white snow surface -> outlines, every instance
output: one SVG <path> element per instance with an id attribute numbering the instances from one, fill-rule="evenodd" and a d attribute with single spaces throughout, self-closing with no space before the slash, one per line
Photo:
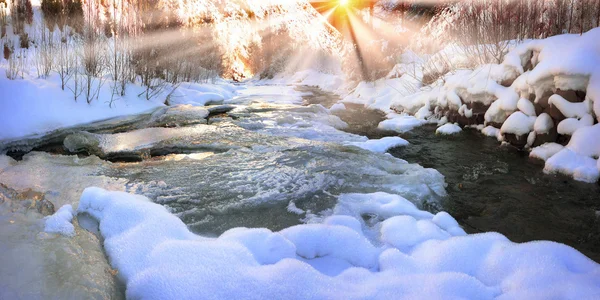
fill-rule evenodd
<path id="1" fill-rule="evenodd" d="M 400 133 L 404 133 L 409 131 L 417 127 L 424 125 L 426 122 L 422 120 L 416 118 L 412 116 L 404 115 L 388 114 L 388 119 L 391 115 L 391 118 L 383 121 L 379 123 L 378 128 L 384 130 L 394 131 Z"/>
<path id="2" fill-rule="evenodd" d="M 68 204 L 63 206 L 57 211 L 52 215 L 45 218 L 45 227 L 44 231 L 48 233 L 57 233 L 66 236 L 75 236 L 75 230 L 73 225 L 71 222 L 73 218 L 73 210 L 72 205 Z"/>
<path id="3" fill-rule="evenodd" d="M 460 133 L 462 130 L 462 128 L 457 124 L 448 123 L 444 125 L 443 125 L 436 129 L 436 134 L 448 135 L 452 135 Z"/>
<path id="4" fill-rule="evenodd" d="M 35 74 L 34 70 L 24 74 L 24 79 L 19 78 L 14 80 L 6 79 L 5 67 L 0 67 L 0 129 L 0 140 L 18 139 L 26 136 L 46 133 L 56 129 L 103 120 L 115 117 L 145 113 L 153 110 L 164 105 L 165 97 L 157 97 L 149 101 L 142 97 L 136 96 L 144 90 L 141 86 L 130 84 L 127 88 L 127 93 L 125 97 L 116 97 L 112 107 L 108 104 L 112 98 L 111 82 L 106 82 L 100 91 L 99 97 L 88 104 L 83 96 L 76 102 L 67 86 L 64 92 L 60 86 L 60 80 L 57 75 L 53 74 L 46 79 L 36 78 L 30 74 Z M 204 105 L 212 101 L 222 101 L 232 97 L 238 88 L 222 80 L 214 84 L 206 84 L 184 83 L 175 92 L 171 99 L 172 104 L 181 104 Z"/>
<path id="5" fill-rule="evenodd" d="M 385 153 L 390 149 L 396 147 L 409 145 L 409 142 L 399 137 L 385 137 L 380 139 L 370 140 L 363 142 L 355 142 L 345 143 L 348 145 L 354 146 L 374 152 L 381 153 Z"/>
<path id="6" fill-rule="evenodd" d="M 340 213 L 325 219 L 323 223 L 298 225 L 276 232 L 265 229 L 234 228 L 216 238 L 208 238 L 192 234 L 180 219 L 172 215 L 163 207 L 143 197 L 120 192 L 110 192 L 97 188 L 87 188 L 82 195 L 78 211 L 88 213 L 99 221 L 105 249 L 112 265 L 127 285 L 127 298 L 140 299 L 236 298 L 241 299 L 407 299 L 418 298 L 515 299 L 560 297 L 566 299 L 594 298 L 600 294 L 600 266 L 572 248 L 558 243 L 548 242 L 513 243 L 499 233 L 466 235 L 451 216 L 442 212 L 435 215 L 420 211 L 404 198 L 383 193 L 340 195 L 340 206 L 333 209 Z M 363 218 L 354 218 L 361 213 L 375 215 L 376 224 L 366 224 Z"/>
<path id="7" fill-rule="evenodd" d="M 542 145 L 534 148 L 530 152 L 529 156 L 533 158 L 537 158 L 545 161 L 563 149 L 565 147 L 561 145 L 556 143 L 546 143 Z"/>
<path id="8" fill-rule="evenodd" d="M 511 133 L 517 135 L 522 135 L 529 134 L 533 130 L 535 121 L 536 121 L 536 117 L 529 116 L 521 112 L 516 112 L 511 114 L 508 118 L 503 124 L 501 129 L 501 133 Z"/>
<path id="9" fill-rule="evenodd" d="M 572 176 L 577 180 L 591 183 L 600 180 L 600 167 L 598 161 L 598 157 L 600 157 L 600 124 L 595 124 L 597 125 L 584 127 L 576 131 L 571 138 L 568 145 L 562 150 L 547 160 L 545 166 L 544 171 L 550 173 L 561 173 Z"/>

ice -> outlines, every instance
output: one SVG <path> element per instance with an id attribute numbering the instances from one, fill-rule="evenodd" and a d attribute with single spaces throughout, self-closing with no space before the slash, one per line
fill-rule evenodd
<path id="1" fill-rule="evenodd" d="M 75 230 L 73 225 L 71 222 L 73 218 L 73 209 L 71 205 L 68 204 L 61 207 L 56 213 L 51 216 L 45 218 L 45 227 L 44 231 L 48 233 L 57 233 L 62 235 L 71 237 L 75 235 Z"/>
<path id="2" fill-rule="evenodd" d="M 353 217 L 336 215 L 325 219 L 324 223 L 299 225 L 276 232 L 263 229 L 234 228 L 217 238 L 207 238 L 191 234 L 182 222 L 168 213 L 164 208 L 141 197 L 89 187 L 83 194 L 78 211 L 88 213 L 99 220 L 107 255 L 126 285 L 127 298 L 170 299 L 197 298 L 286 298 L 311 299 L 334 298 L 353 299 L 376 298 L 474 298 L 478 299 L 548 297 L 559 295 L 569 299 L 589 298 L 600 293 L 600 266 L 568 246 L 550 242 L 513 243 L 500 234 L 490 233 L 467 235 L 462 232 L 450 233 L 457 223 L 444 212 L 435 216 L 410 207 L 398 198 L 389 198 L 388 205 L 407 208 L 407 216 L 399 209 L 373 224 L 371 229 L 379 234 L 366 236 Z M 386 194 L 353 195 L 365 199 L 387 198 Z"/>
<path id="3" fill-rule="evenodd" d="M 424 125 L 426 122 L 418 119 L 412 116 L 400 115 L 392 115 L 392 118 L 382 121 L 378 126 L 379 129 L 386 130 L 394 131 L 400 133 L 407 132 L 417 127 Z"/>
<path id="4" fill-rule="evenodd" d="M 554 155 L 564 149 L 564 146 L 561 145 L 556 143 L 546 143 L 542 145 L 534 148 L 533 148 L 529 156 L 533 158 L 537 158 L 542 160 L 545 161 L 547 160 Z"/>
<path id="5" fill-rule="evenodd" d="M 386 153 L 389 149 L 397 147 L 409 145 L 409 142 L 399 137 L 384 137 L 384 138 L 373 140 L 369 140 L 365 142 L 355 142 L 347 143 L 346 145 L 356 146 L 357 147 L 374 152 L 381 153 Z"/>
<path id="6" fill-rule="evenodd" d="M 448 123 L 448 124 L 443 125 L 440 127 L 436 129 L 436 134 L 447 135 L 452 135 L 460 133 L 462 130 L 462 128 L 457 124 Z"/>

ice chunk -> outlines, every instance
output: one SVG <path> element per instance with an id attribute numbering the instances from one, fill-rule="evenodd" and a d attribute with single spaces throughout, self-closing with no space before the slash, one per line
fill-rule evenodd
<path id="1" fill-rule="evenodd" d="M 346 106 L 342 103 L 336 103 L 330 109 L 329 108 L 330 112 L 334 112 L 346 110 Z"/>
<path id="2" fill-rule="evenodd" d="M 409 144 L 409 142 L 399 137 L 385 137 L 380 139 L 374 140 L 369 140 L 365 142 L 355 142 L 347 143 L 347 145 L 351 145 L 374 152 L 380 153 L 384 153 L 390 149 L 396 147 L 405 146 Z"/>
<path id="3" fill-rule="evenodd" d="M 462 130 L 460 126 L 456 123 L 455 124 L 449 123 L 448 123 L 436 129 L 436 134 L 447 135 L 453 135 L 461 132 Z"/>
<path id="4" fill-rule="evenodd" d="M 63 206 L 51 216 L 45 217 L 45 227 L 44 231 L 48 233 L 57 233 L 66 236 L 75 236 L 75 230 L 73 225 L 71 222 L 73 218 L 73 210 L 72 206 L 67 204 Z"/>

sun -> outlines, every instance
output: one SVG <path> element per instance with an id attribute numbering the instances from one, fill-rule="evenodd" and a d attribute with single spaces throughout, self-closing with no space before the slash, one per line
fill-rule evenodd
<path id="1" fill-rule="evenodd" d="M 348 5 L 350 1 L 348 0 L 339 0 L 339 5 L 342 6 L 346 6 Z"/>

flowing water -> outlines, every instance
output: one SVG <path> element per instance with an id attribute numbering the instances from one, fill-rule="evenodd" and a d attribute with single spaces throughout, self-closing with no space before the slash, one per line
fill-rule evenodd
<path id="1" fill-rule="evenodd" d="M 300 94 L 293 94 L 293 87 L 259 86 L 242 91 L 242 96 L 226 101 L 226 106 L 208 108 L 211 116 L 200 122 L 193 120 L 195 114 L 205 116 L 209 113 L 198 109 L 176 108 L 168 113 L 168 121 L 176 127 L 148 127 L 157 114 L 118 120 L 55 132 L 49 137 L 13 143 L 12 158 L 0 154 L 0 249 L 6 255 L 0 256 L 0 298 L 118 298 L 123 296 L 123 288 L 117 279 L 118 271 L 111 269 L 104 256 L 99 237 L 81 228 L 75 218 L 77 238 L 69 238 L 43 233 L 43 216 L 65 204 L 76 204 L 84 188 L 94 186 L 144 195 L 163 205 L 180 218 L 196 233 L 214 236 L 234 227 L 263 227 L 276 230 L 328 216 L 340 193 L 367 193 L 380 191 L 402 195 L 424 209 L 449 211 L 469 232 L 498 231 L 517 242 L 544 239 L 565 243 L 576 248 L 596 261 L 600 260 L 599 185 L 579 183 L 565 177 L 543 174 L 541 166 L 529 160 L 526 153 L 499 146 L 497 142 L 469 129 L 454 137 L 435 136 L 435 128 L 426 126 L 402 135 L 411 145 L 390 150 L 391 155 L 373 153 L 343 144 L 396 134 L 375 129 L 384 114 L 352 105 L 335 117 L 326 109 L 338 100 L 337 96 L 309 87 L 299 87 Z M 77 155 L 59 145 L 64 139 Z"/>

